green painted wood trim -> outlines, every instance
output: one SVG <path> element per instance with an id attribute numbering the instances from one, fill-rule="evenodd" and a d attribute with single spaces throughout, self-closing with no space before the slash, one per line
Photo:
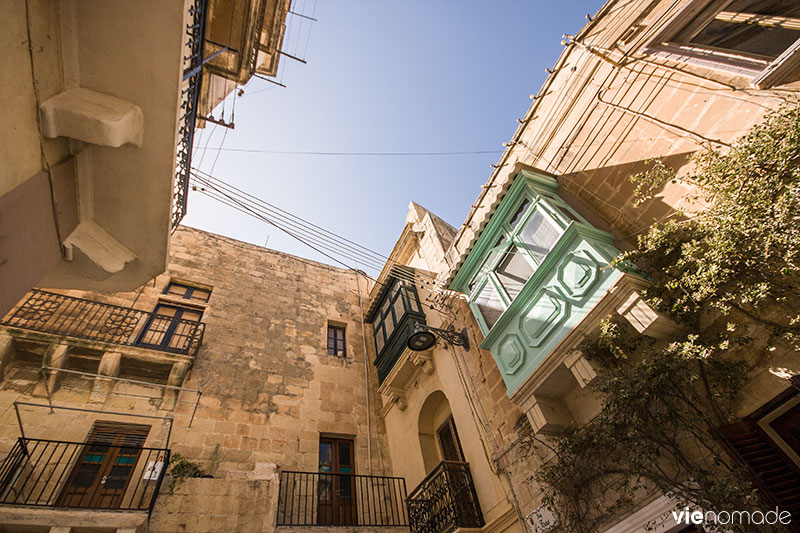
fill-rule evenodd
<path id="1" fill-rule="evenodd" d="M 503 230 L 505 221 L 511 214 L 521 196 L 528 192 L 533 192 L 533 199 L 549 204 L 550 200 L 546 195 L 557 195 L 559 186 L 557 180 L 553 176 L 531 172 L 526 170 L 520 170 L 516 175 L 513 183 L 498 207 L 450 284 L 449 289 L 468 294 L 467 285 L 477 271 L 482 265 L 486 257 Z M 614 239 L 611 234 L 596 229 L 583 222 L 577 224 L 595 233 L 588 236 L 602 242 L 613 245 Z"/>
<path id="2" fill-rule="evenodd" d="M 516 205 L 516 201 L 528 188 L 528 180 L 523 178 L 530 173 L 520 171 L 515 178 L 514 182 L 491 218 L 451 283 L 448 288 L 467 294 L 467 285 L 476 271 L 481 265 L 488 251 L 492 247 L 498 236 L 502 232 L 505 219 L 511 214 L 512 208 Z M 542 180 L 551 180 L 555 185 L 557 191 L 557 183 L 554 178 L 547 176 L 541 176 Z"/>
<path id="3" fill-rule="evenodd" d="M 572 222 L 567 228 L 539 266 L 523 287 L 515 299 L 503 313 L 491 329 L 485 333 L 485 339 L 481 344 L 481 348 L 488 348 L 513 320 L 519 317 L 520 313 L 536 292 L 542 289 L 543 282 L 547 280 L 572 248 L 575 241 L 581 238 L 590 242 L 602 242 L 613 245 L 613 236 L 605 232 L 586 226 L 582 223 Z"/>

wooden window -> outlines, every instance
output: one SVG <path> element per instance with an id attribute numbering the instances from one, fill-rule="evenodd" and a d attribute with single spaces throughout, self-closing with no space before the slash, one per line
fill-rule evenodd
<path id="1" fill-rule="evenodd" d="M 200 309 L 160 303 L 156 307 L 139 336 L 138 345 L 169 351 L 186 352 L 195 339 L 198 325 L 204 311 Z"/>
<path id="2" fill-rule="evenodd" d="M 515 202 L 516 206 L 506 217 L 493 247 L 487 252 L 486 257 L 478 273 L 469 285 L 471 296 L 470 301 L 473 309 L 482 319 L 481 325 L 486 334 L 520 293 L 525 285 L 556 244 L 571 222 L 586 223 L 559 198 L 550 196 L 524 194 Z"/>
<path id="3" fill-rule="evenodd" d="M 181 283 L 171 281 L 164 290 L 163 294 L 174 296 L 193 301 L 205 303 L 209 301 L 211 292 L 211 289 L 202 288 Z"/>
<path id="4" fill-rule="evenodd" d="M 778 0 L 694 0 L 660 32 L 649 46 L 668 53 L 681 55 L 689 62 L 714 67 L 720 67 L 738 72 L 755 74 L 754 85 L 763 88 L 778 82 L 783 75 L 797 67 L 800 45 L 800 4 L 793 1 Z"/>
<path id="5" fill-rule="evenodd" d="M 327 348 L 328 354 L 340 357 L 346 357 L 346 350 L 345 327 L 330 324 L 328 325 L 327 340 Z"/>

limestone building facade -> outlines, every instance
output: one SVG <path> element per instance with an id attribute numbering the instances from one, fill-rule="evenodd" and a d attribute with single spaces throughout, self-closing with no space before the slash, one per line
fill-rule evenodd
<path id="1" fill-rule="evenodd" d="M 0 522 L 5 530 L 98 531 L 303 531 L 336 526 L 338 531 L 405 530 L 424 533 L 558 531 L 558 522 L 531 476 L 548 457 L 532 457 L 525 448 L 531 435 L 551 436 L 592 422 L 603 402 L 592 386 L 601 370 L 574 348 L 610 315 L 657 343 L 668 343 L 681 329 L 640 297 L 649 280 L 633 269 L 605 267 L 616 255 L 635 246 L 636 235 L 688 205 L 691 189 L 679 182 L 665 184 L 651 200 L 637 207 L 630 178 L 655 158 L 683 173 L 690 171 L 690 155 L 709 146 L 722 150 L 798 92 L 799 15 L 791 2 L 610 0 L 577 35 L 564 37 L 564 51 L 516 129 L 463 224 L 457 230 L 412 202 L 403 231 L 374 283 L 358 272 L 326 266 L 184 227 L 173 236 L 167 271 L 131 292 L 34 291 L 5 316 L 0 332 L 1 386 L 0 451 L 8 451 L 0 478 Z M 800 374 L 793 352 L 777 350 L 771 361 L 783 374 L 761 365 L 749 373 L 735 413 L 783 469 L 780 482 L 796 488 L 800 453 L 772 424 L 778 417 L 797 416 L 799 398 L 786 374 Z M 676 504 L 669 496 L 650 489 L 598 526 L 598 531 L 688 531 L 663 519 Z M 765 483 L 759 490 L 791 507 L 795 495 Z M 411 349 L 418 334 L 432 331 L 442 339 L 423 350 Z M 743 468 L 758 476 L 757 465 L 744 458 Z M 166 477 L 168 456 L 181 455 Z"/>
<path id="2" fill-rule="evenodd" d="M 106 294 L 71 291 L 42 291 L 29 294 L 5 320 L 2 329 L 3 374 L 0 443 L 13 462 L 5 463 L 0 521 L 4 531 L 25 531 L 53 526 L 52 531 L 212 531 L 272 531 L 277 521 L 298 525 L 285 531 L 305 531 L 308 524 L 405 523 L 400 480 L 391 479 L 391 464 L 376 391 L 369 383 L 375 378 L 372 352 L 362 333 L 362 309 L 366 311 L 369 286 L 353 273 L 182 226 L 173 237 L 168 271 L 133 292 Z M 168 452 L 200 466 L 211 477 L 162 481 Z M 320 481 L 319 471 L 364 475 L 349 486 L 333 475 Z M 23 445 L 31 455 L 18 457 Z"/>

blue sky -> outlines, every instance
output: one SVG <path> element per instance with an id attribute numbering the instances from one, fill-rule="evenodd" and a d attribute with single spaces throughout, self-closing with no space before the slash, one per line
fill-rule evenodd
<path id="1" fill-rule="evenodd" d="M 196 133 L 193 165 L 256 196 L 382 254 L 388 254 L 404 225 L 409 201 L 415 201 L 458 228 L 490 174 L 505 141 L 509 140 L 530 103 L 529 95 L 538 91 L 562 49 L 561 34 L 577 32 L 604 2 L 598 0 L 542 1 L 502 0 L 366 1 L 294 0 L 293 9 L 319 19 L 314 23 L 289 15 L 284 51 L 308 59 L 306 65 L 282 57 L 278 79 L 288 86 L 282 89 L 258 78 L 250 81 L 239 98 L 230 97 L 224 104 L 226 121 L 234 111 L 235 131 L 211 126 Z M 272 227 L 193 191 L 184 224 L 260 245 L 294 254 L 328 263 L 332 262 Z M 495 150 L 499 153 L 420 157 L 287 155 L 216 150 L 220 148 L 326 152 L 438 152 Z"/>

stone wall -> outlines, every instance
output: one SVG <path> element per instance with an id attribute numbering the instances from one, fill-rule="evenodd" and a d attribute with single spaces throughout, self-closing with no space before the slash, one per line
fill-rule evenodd
<path id="1" fill-rule="evenodd" d="M 192 305 L 202 309 L 205 332 L 201 348 L 182 373 L 169 370 L 179 355 L 136 347 L 107 345 L 35 332 L 0 328 L 4 380 L 0 384 L 0 452 L 8 451 L 20 433 L 12 403 L 18 401 L 47 404 L 47 393 L 38 371 L 51 353 L 64 354 L 66 368 L 101 374 L 108 360 L 120 360 L 110 376 L 154 382 L 153 386 L 75 374 L 48 377 L 53 405 L 95 409 L 105 413 L 85 413 L 26 406 L 20 409 L 27 437 L 84 441 L 95 420 L 111 420 L 153 425 L 145 446 L 165 446 L 169 421 L 105 414 L 111 412 L 173 418 L 169 447 L 213 475 L 214 479 L 189 480 L 172 495 L 160 495 L 150 527 L 155 531 L 176 531 L 182 523 L 187 531 L 195 531 L 192 520 L 202 511 L 209 515 L 201 524 L 209 530 L 269 531 L 276 520 L 270 494 L 277 493 L 277 470 L 318 471 L 320 435 L 354 439 L 355 473 L 382 475 L 391 471 L 382 421 L 374 409 L 380 404 L 372 383 L 376 382 L 371 341 L 362 339 L 361 302 L 366 310 L 369 287 L 362 276 L 358 286 L 355 273 L 182 226 L 172 237 L 171 258 L 167 271 L 135 292 L 106 294 L 77 291 L 56 292 L 152 312 L 158 303 Z M 212 289 L 209 302 L 188 302 L 162 293 L 171 280 Z M 327 354 L 328 323 L 346 327 L 346 357 Z M 219 527 L 225 506 L 242 525 L 233 529 Z M 189 390 L 171 393 L 158 386 L 168 384 L 201 391 L 201 396 Z M 244 503 L 231 506 L 240 496 Z"/>
<path id="2" fill-rule="evenodd" d="M 158 503 L 150 520 L 149 531 L 153 533 L 215 533 L 225 531 L 248 533 L 254 533 L 272 530 L 274 519 L 272 508 L 271 489 L 275 481 L 251 481 L 220 479 L 191 478 L 184 480 L 175 486 L 171 493 L 167 485 L 158 498 Z"/>

